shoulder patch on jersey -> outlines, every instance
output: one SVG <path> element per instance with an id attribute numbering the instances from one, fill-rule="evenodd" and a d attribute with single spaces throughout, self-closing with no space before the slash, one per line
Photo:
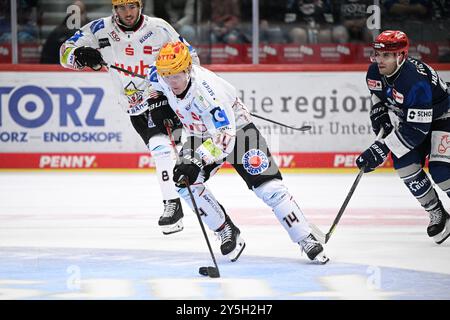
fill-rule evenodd
<path id="1" fill-rule="evenodd" d="M 149 82 L 158 82 L 157 75 L 157 69 L 155 65 L 151 65 L 149 70 L 148 73 L 148 78 Z"/>
<path id="2" fill-rule="evenodd" d="M 393 88 L 392 93 L 393 97 L 396 102 L 400 104 L 403 104 L 404 100 L 404 95 L 394 89 Z"/>
<path id="3" fill-rule="evenodd" d="M 433 109 L 409 109 L 407 115 L 407 122 L 420 123 L 432 123 Z"/>
<path id="4" fill-rule="evenodd" d="M 78 31 L 71 37 L 66 41 L 68 42 L 72 42 L 74 43 L 78 41 L 78 39 L 84 36 L 83 32 L 80 30 Z"/>
<path id="5" fill-rule="evenodd" d="M 111 45 L 108 38 L 100 38 L 98 41 L 100 49 L 106 47 L 111 46 Z"/>
<path id="6" fill-rule="evenodd" d="M 380 91 L 382 91 L 382 82 L 378 80 L 368 79 L 367 78 L 367 83 L 369 90 Z"/>
<path id="7" fill-rule="evenodd" d="M 214 107 L 210 112 L 212 115 L 214 125 L 216 128 L 220 128 L 229 125 L 230 123 L 228 119 L 224 110 L 219 107 Z"/>
<path id="8" fill-rule="evenodd" d="M 105 27 L 103 19 L 98 19 L 100 20 L 93 21 L 90 26 L 90 28 L 93 34 L 94 34 Z"/>

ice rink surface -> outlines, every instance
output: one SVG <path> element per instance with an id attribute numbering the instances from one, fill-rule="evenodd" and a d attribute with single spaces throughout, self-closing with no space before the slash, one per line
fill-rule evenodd
<path id="1" fill-rule="evenodd" d="M 162 200 L 155 176 L 150 172 L 51 172 L 0 172 L 0 299 L 373 299 L 450 299 L 450 240 L 439 246 L 425 234 L 429 219 L 395 173 L 365 174 L 326 249 L 331 261 L 326 265 L 314 265 L 301 253 L 298 245 L 293 244 L 269 208 L 251 192 L 237 174 L 223 173 L 217 175 L 208 183 L 215 195 L 241 230 L 247 246 L 239 260 L 233 263 L 221 256 L 218 241 L 210 231 L 209 235 L 222 277 L 218 279 L 204 278 L 198 274 L 198 267 L 212 265 L 206 244 L 195 216 L 185 204 L 184 231 L 165 237 L 156 224 L 162 211 Z M 357 174 L 357 170 L 344 174 L 284 174 L 284 180 L 307 217 L 326 233 Z M 438 190 L 446 209 L 450 209 L 450 200 Z"/>

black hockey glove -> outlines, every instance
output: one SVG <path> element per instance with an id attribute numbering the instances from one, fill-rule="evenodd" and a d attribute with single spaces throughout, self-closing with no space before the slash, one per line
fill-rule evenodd
<path id="1" fill-rule="evenodd" d="M 79 67 L 83 67 L 87 66 L 96 71 L 100 70 L 102 68 L 102 64 L 106 64 L 105 63 L 100 52 L 97 50 L 91 47 L 87 47 L 83 46 L 85 47 L 80 47 L 75 49 L 74 53 L 75 59 L 75 61 Z"/>
<path id="2" fill-rule="evenodd" d="M 370 112 L 370 118 L 373 130 L 376 135 L 379 133 L 381 128 L 384 130 L 383 137 L 384 138 L 385 137 L 392 131 L 393 127 L 388 112 L 388 108 L 381 103 L 376 103 L 372 108 Z"/>
<path id="3" fill-rule="evenodd" d="M 370 172 L 382 164 L 383 164 L 387 157 L 390 150 L 385 144 L 379 141 L 375 141 L 372 145 L 359 156 L 356 160 L 357 167 L 361 169 L 364 168 L 364 173 Z"/>
<path id="4" fill-rule="evenodd" d="M 182 188 L 186 187 L 184 179 L 186 176 L 189 184 L 193 184 L 197 179 L 200 172 L 203 168 L 202 162 L 192 149 L 188 149 L 184 150 L 182 148 L 180 159 L 174 167 L 173 172 L 173 180 L 176 186 Z"/>
<path id="5" fill-rule="evenodd" d="M 168 103 L 167 98 L 163 95 L 161 95 L 156 98 L 151 98 L 147 100 L 149 106 L 149 110 L 151 118 L 154 124 L 159 130 L 163 134 L 167 135 L 168 134 L 164 124 L 164 120 L 169 119 L 172 123 L 172 131 L 176 142 L 178 137 L 182 132 L 177 133 L 175 129 L 178 129 L 182 127 L 180 120 Z"/>

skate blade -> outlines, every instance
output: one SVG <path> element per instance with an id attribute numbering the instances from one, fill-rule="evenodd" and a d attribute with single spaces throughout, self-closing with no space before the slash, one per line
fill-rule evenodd
<path id="1" fill-rule="evenodd" d="M 165 235 L 167 235 L 179 232 L 183 230 L 184 229 L 183 224 L 181 220 L 180 219 L 177 223 L 170 225 L 161 225 L 162 233 Z"/>
<path id="2" fill-rule="evenodd" d="M 319 253 L 312 259 L 308 257 L 312 262 L 312 263 L 317 264 L 324 264 L 328 263 L 330 259 L 324 254 L 324 250 L 323 250 Z"/>
<path id="3" fill-rule="evenodd" d="M 236 248 L 226 256 L 233 262 L 237 261 L 244 249 L 246 245 L 244 240 L 242 239 L 240 235 L 239 235 L 237 239 L 237 241 Z"/>
<path id="4" fill-rule="evenodd" d="M 433 240 L 438 244 L 442 244 L 450 235 L 450 218 L 447 218 L 447 220 L 443 231 L 437 235 L 433 237 Z"/>
<path id="5" fill-rule="evenodd" d="M 318 264 L 322 264 L 321 265 L 328 263 L 330 260 L 327 256 L 321 253 L 319 253 L 318 256 L 317 255 L 313 261 L 314 262 Z"/>

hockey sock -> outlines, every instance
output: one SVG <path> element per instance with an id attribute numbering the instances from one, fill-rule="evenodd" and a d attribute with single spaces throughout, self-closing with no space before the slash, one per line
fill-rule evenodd
<path id="1" fill-rule="evenodd" d="M 435 207 L 439 201 L 438 196 L 436 192 L 433 187 L 431 182 L 424 170 L 421 168 L 410 175 L 401 177 L 407 187 L 413 195 L 419 202 L 425 210 L 429 210 Z"/>

